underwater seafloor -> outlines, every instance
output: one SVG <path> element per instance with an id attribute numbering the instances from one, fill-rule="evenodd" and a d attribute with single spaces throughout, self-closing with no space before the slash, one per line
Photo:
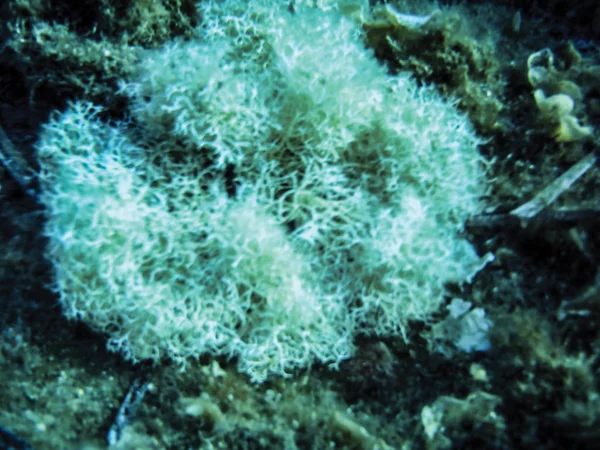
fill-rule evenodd
<path id="1" fill-rule="evenodd" d="M 447 303 L 458 297 L 484 310 L 492 324 L 486 351 L 465 352 L 446 344 L 437 352 L 430 338 L 445 315 L 443 310 L 428 323 L 411 326 L 408 338 L 357 337 L 355 355 L 334 372 L 318 365 L 287 378 L 271 377 L 263 384 L 252 384 L 228 359 L 204 357 L 181 368 L 168 363 L 135 365 L 106 350 L 105 337 L 64 316 L 51 289 L 52 267 L 44 260 L 44 211 L 36 200 L 35 183 L 22 174 L 37 167 L 34 148 L 40 128 L 53 109 L 64 109 L 68 101 L 87 99 L 103 105 L 113 118 L 119 118 L 127 100 L 118 93 L 118 81 L 127 75 L 130 48 L 156 48 L 176 37 L 191 36 L 198 21 L 194 0 L 78 1 L 8 0 L 2 4 L 0 75 L 0 123 L 6 134 L 0 141 L 3 163 L 0 167 L 0 449 L 8 449 L 396 449 L 562 449 L 600 448 L 600 401 L 598 390 L 600 339 L 600 284 L 599 259 L 600 179 L 597 161 L 600 115 L 600 7 L 594 2 L 467 1 L 455 4 L 402 0 L 388 2 L 402 15 L 423 18 L 437 10 L 435 23 L 364 23 L 364 42 L 391 71 L 409 71 L 419 83 L 432 85 L 468 115 L 482 141 L 480 152 L 490 161 L 484 211 L 465 223 L 465 234 L 479 254 L 495 256 L 469 281 L 448 288 Z"/>

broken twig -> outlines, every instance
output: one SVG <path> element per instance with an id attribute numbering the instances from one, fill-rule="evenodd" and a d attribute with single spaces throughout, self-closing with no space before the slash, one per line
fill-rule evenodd
<path id="1" fill-rule="evenodd" d="M 107 438 L 107 442 L 109 446 L 116 444 L 121 438 L 124 430 L 134 416 L 138 406 L 142 401 L 146 393 L 149 389 L 150 384 L 148 376 L 142 376 L 134 379 L 118 411 L 114 421 L 108 432 Z"/>
<path id="2" fill-rule="evenodd" d="M 34 186 L 34 181 L 36 177 L 35 171 L 31 169 L 20 151 L 15 146 L 5 132 L 1 125 L 0 127 L 0 162 L 7 170 L 13 178 L 27 194 L 35 198 L 37 197 Z"/>
<path id="3" fill-rule="evenodd" d="M 467 220 L 467 227 L 490 228 L 505 226 L 521 226 L 525 224 L 542 225 L 549 224 L 563 226 L 573 226 L 582 222 L 596 221 L 600 219 L 600 209 L 596 208 L 584 209 L 566 209 L 546 210 L 563 192 L 567 190 L 597 162 L 597 155 L 592 151 L 540 192 L 531 200 L 505 214 L 476 215 Z"/>
<path id="4" fill-rule="evenodd" d="M 536 195 L 533 199 L 510 212 L 513 215 L 523 220 L 530 220 L 556 200 L 563 192 L 567 190 L 584 174 L 596 163 L 596 154 L 593 152 L 583 158 L 553 182 Z"/>

